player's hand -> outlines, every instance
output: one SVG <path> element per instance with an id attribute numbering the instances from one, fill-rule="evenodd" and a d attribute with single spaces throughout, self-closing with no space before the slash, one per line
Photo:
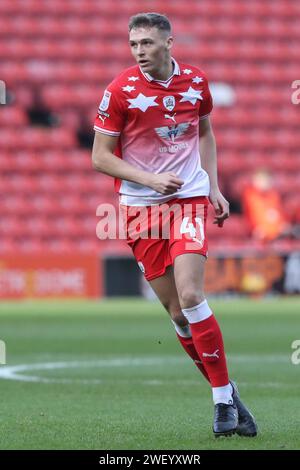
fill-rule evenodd
<path id="1" fill-rule="evenodd" d="M 224 222 L 229 216 L 229 203 L 224 197 L 219 190 L 214 190 L 216 191 L 211 190 L 209 197 L 209 199 L 214 208 L 215 212 L 214 224 L 216 224 L 220 227 L 223 227 Z"/>
<path id="2" fill-rule="evenodd" d="M 162 194 L 167 195 L 175 193 L 180 189 L 184 182 L 184 181 L 179 178 L 175 173 L 171 172 L 165 172 L 167 173 L 155 174 L 152 175 L 151 181 L 149 186 L 156 191 Z"/>

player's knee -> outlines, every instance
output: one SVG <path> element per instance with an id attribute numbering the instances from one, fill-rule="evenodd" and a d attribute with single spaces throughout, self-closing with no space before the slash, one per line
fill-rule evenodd
<path id="1" fill-rule="evenodd" d="M 167 299 L 165 300 L 161 300 L 162 303 L 164 307 L 171 316 L 176 315 L 176 314 L 181 312 L 181 308 L 178 302 L 178 299 L 177 301 L 173 299 Z"/>
<path id="2" fill-rule="evenodd" d="M 205 298 L 204 294 L 197 289 L 192 289 L 189 287 L 184 289 L 179 293 L 179 297 L 181 308 L 190 308 L 195 306 L 201 303 Z"/>
<path id="3" fill-rule="evenodd" d="M 171 317 L 174 323 L 176 323 L 176 325 L 182 328 L 187 326 L 188 324 L 188 322 L 184 315 L 183 316 L 182 312 L 177 312 L 175 313 L 171 313 Z"/>
<path id="4" fill-rule="evenodd" d="M 175 299 L 170 299 L 162 302 L 165 309 L 167 310 L 171 317 L 174 323 L 175 322 L 179 327 L 183 327 L 189 324 L 188 323 L 188 322 L 184 315 L 183 315 L 180 304 L 179 305 L 178 299 L 174 300 Z"/>

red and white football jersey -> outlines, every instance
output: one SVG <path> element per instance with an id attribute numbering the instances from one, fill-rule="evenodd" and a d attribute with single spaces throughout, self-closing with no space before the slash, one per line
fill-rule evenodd
<path id="1" fill-rule="evenodd" d="M 203 72 L 196 67 L 176 62 L 173 58 L 174 67 L 173 74 L 167 81 L 159 81 L 154 79 L 148 74 L 143 72 L 138 65 L 131 67 L 120 74 L 105 90 L 94 125 L 95 130 L 111 136 L 119 136 L 119 141 L 115 154 L 137 168 L 151 173 L 158 174 L 169 171 L 174 172 L 185 182 L 175 194 L 169 195 L 163 195 L 146 186 L 124 180 L 115 179 L 115 188 L 120 194 L 120 204 L 137 206 L 159 204 L 167 201 L 175 197 L 182 198 L 197 196 L 207 196 L 209 192 L 209 179 L 207 174 L 201 167 L 201 157 L 199 151 L 199 120 L 205 118 L 211 111 L 213 106 L 207 80 Z"/>

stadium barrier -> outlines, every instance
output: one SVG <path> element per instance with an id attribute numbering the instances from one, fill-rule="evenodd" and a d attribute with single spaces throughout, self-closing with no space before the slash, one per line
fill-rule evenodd
<path id="1" fill-rule="evenodd" d="M 22 299 L 27 298 L 63 298 L 98 297 L 103 295 L 102 286 L 103 287 L 101 265 L 95 255 L 80 254 L 68 255 L 57 254 L 45 255 L 35 255 L 15 254 L 0 257 L 0 298 Z"/>
<path id="2" fill-rule="evenodd" d="M 98 256 L 94 254 L 60 255 L 28 255 L 0 256 L 0 299 L 49 298 L 95 298 L 121 296 L 143 296 L 151 298 L 151 289 L 146 282 L 133 256 L 116 255 L 107 255 L 103 254 Z M 267 293 L 300 294 L 300 252 L 294 252 L 289 254 L 280 254 L 274 253 L 222 256 L 210 257 L 207 262 L 205 278 L 205 289 L 208 294 L 232 294 L 263 295 Z"/>
<path id="3" fill-rule="evenodd" d="M 228 294 L 253 295 L 263 295 L 271 292 L 275 294 L 300 294 L 300 252 L 294 252 L 288 254 L 267 252 L 258 254 L 253 253 L 208 257 L 205 276 L 205 290 L 207 294 L 220 295 Z M 106 280 L 104 292 L 106 296 L 127 295 L 142 295 L 150 299 L 156 296 L 144 278 L 133 258 L 115 256 L 107 259 L 104 274 Z"/>

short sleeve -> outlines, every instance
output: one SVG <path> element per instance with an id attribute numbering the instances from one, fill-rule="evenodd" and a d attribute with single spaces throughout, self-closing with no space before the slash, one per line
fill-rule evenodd
<path id="1" fill-rule="evenodd" d="M 209 115 L 213 108 L 213 102 L 209 87 L 207 77 L 203 74 L 202 73 L 203 81 L 203 90 L 202 94 L 203 100 L 200 101 L 199 116 L 200 120 L 205 118 Z"/>
<path id="2" fill-rule="evenodd" d="M 124 127 L 126 119 L 126 111 L 125 111 L 121 93 L 114 86 L 110 85 L 104 92 L 103 95 L 94 124 L 94 130 L 108 135 L 115 136 L 119 136 L 121 133 Z"/>

